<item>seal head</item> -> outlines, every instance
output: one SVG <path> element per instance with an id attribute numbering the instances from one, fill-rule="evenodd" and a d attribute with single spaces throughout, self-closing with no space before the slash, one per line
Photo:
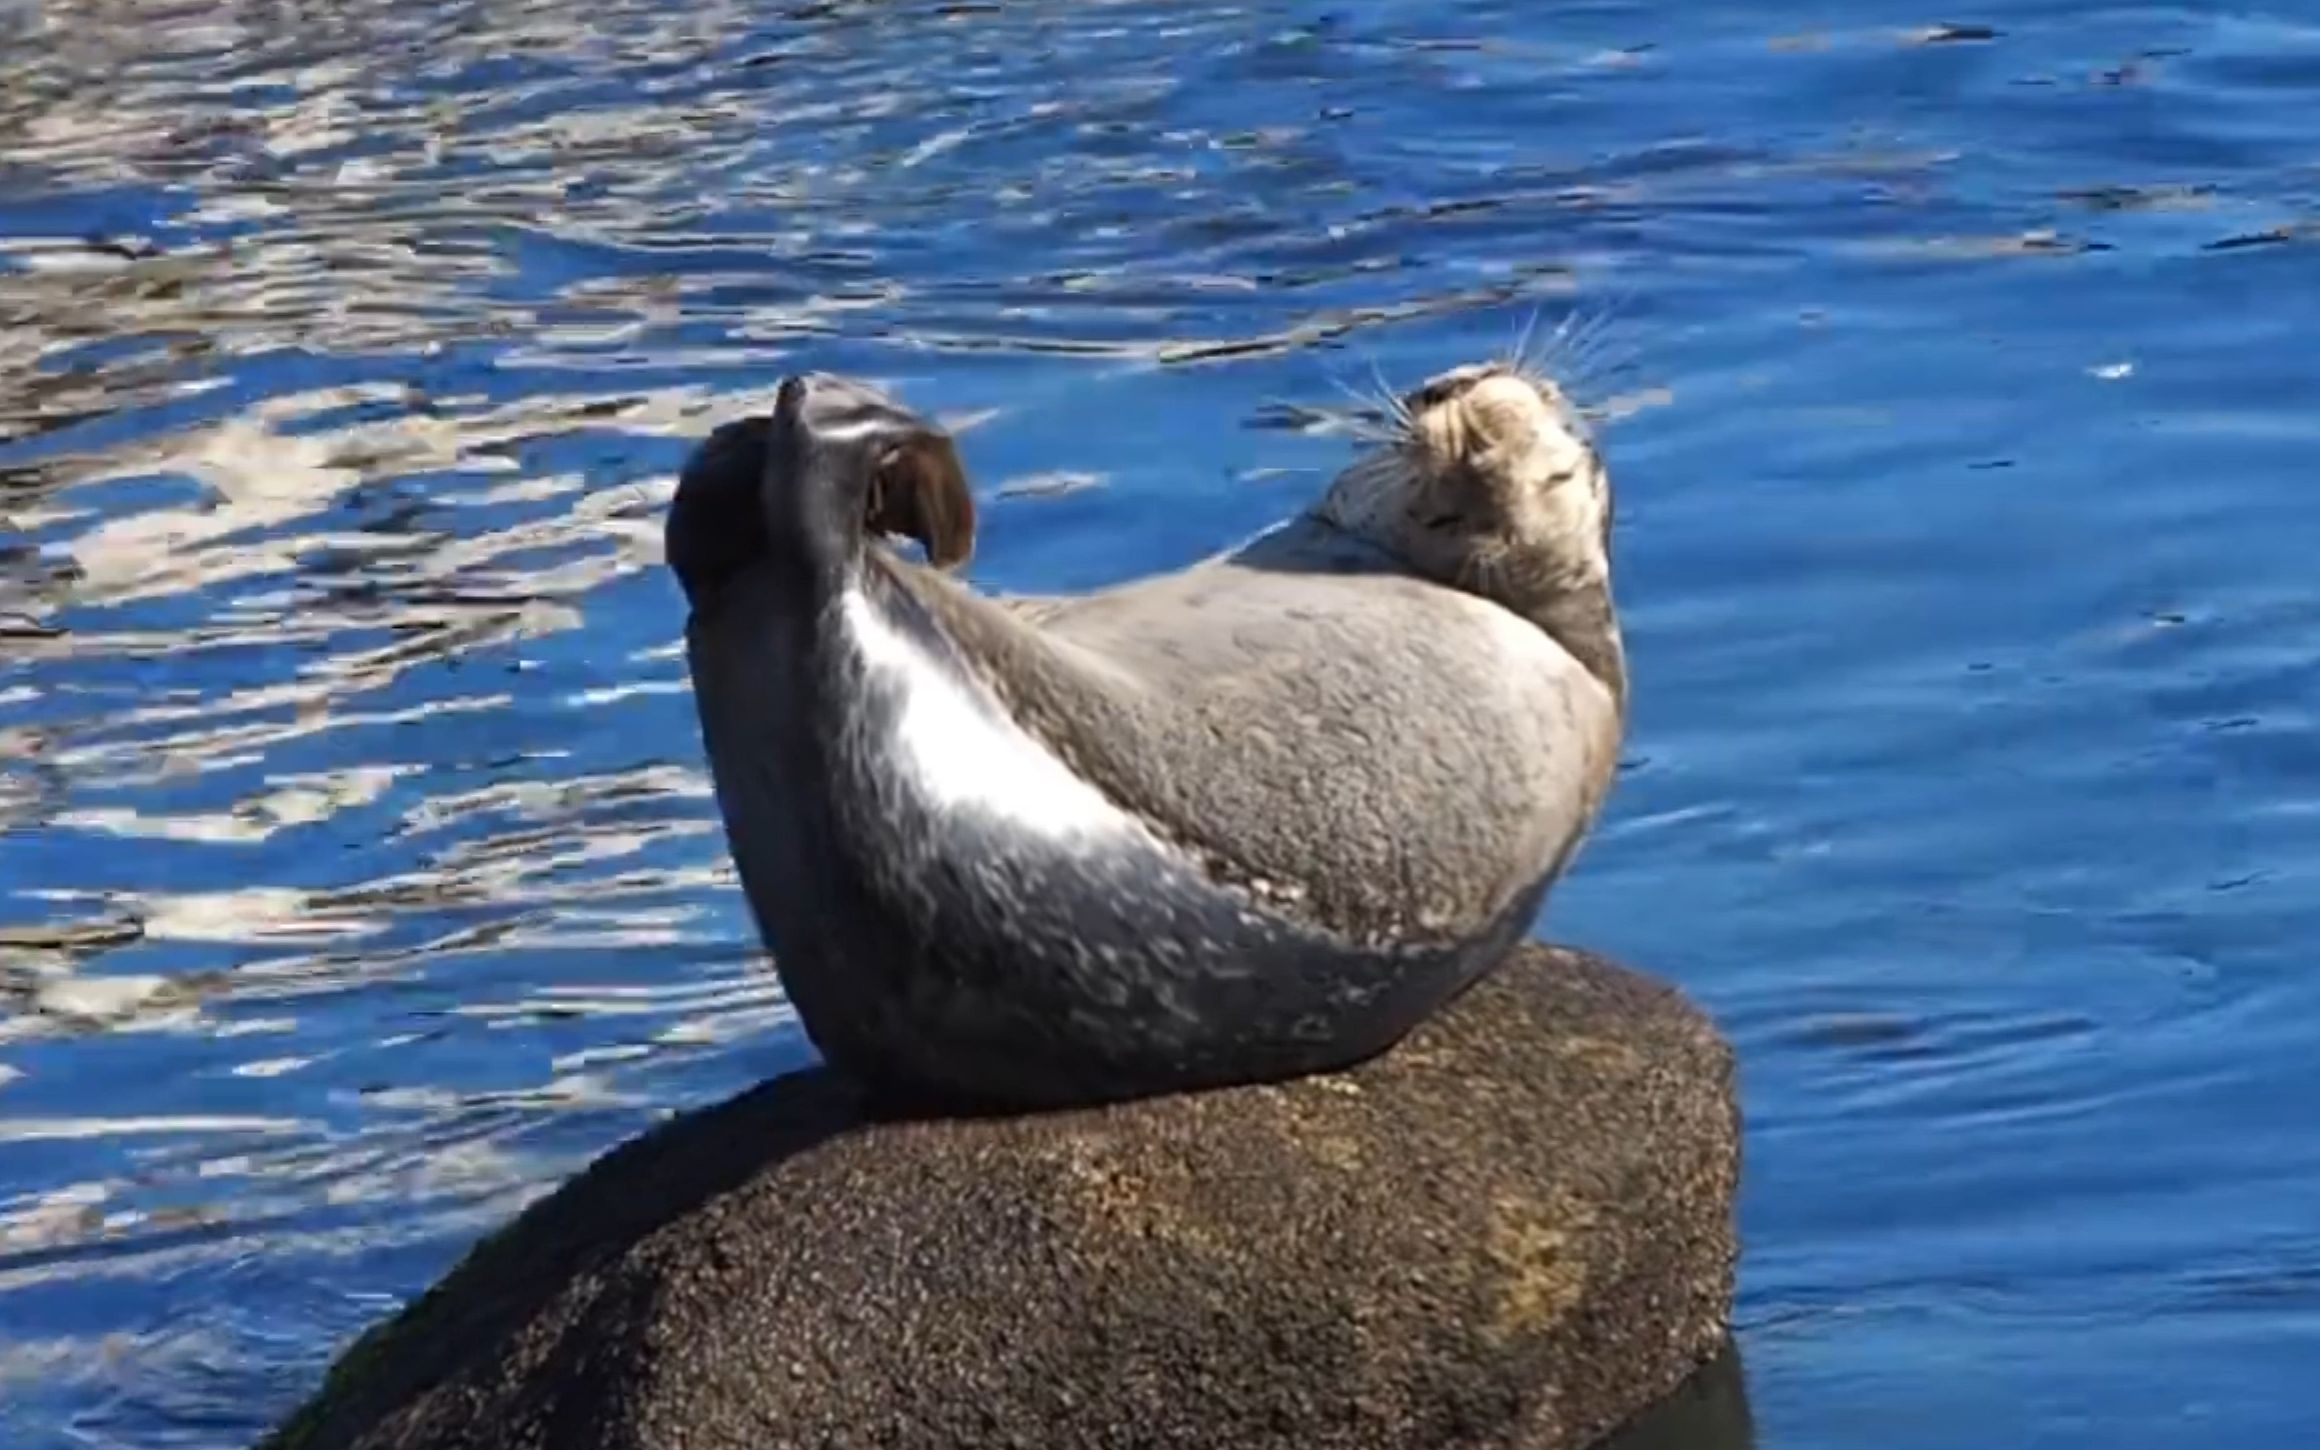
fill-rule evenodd
<path id="1" fill-rule="evenodd" d="M 1549 632 L 1625 703 L 1627 669 L 1610 586 L 1611 538 L 1615 509 L 1606 468 L 1579 411 L 1552 381 L 1508 365 L 1478 363 L 1433 377 L 1396 405 L 1397 439 L 1341 474 L 1316 510 L 1319 517 L 1382 545 L 1429 579 L 1490 598 Z"/>
<path id="2" fill-rule="evenodd" d="M 771 419 L 721 428 L 687 466 L 669 522 L 668 555 L 691 604 L 687 655 L 719 805 L 743 887 L 805 1029 L 831 1064 L 895 1093 L 1016 1106 L 1076 1103 L 1282 1077 L 1343 1066 L 1380 1051 L 1495 964 L 1524 932 L 1597 813 L 1615 766 L 1624 715 L 1625 669 L 1609 599 L 1607 486 L 1600 461 L 1551 385 L 1504 367 L 1446 373 L 1400 401 L 1397 436 L 1350 467 L 1315 506 L 1236 551 L 1085 596 L 996 600 L 946 572 L 972 550 L 973 510 L 954 450 L 939 429 L 865 384 L 819 374 L 789 381 Z M 918 539 L 928 562 L 906 560 L 881 534 Z"/>

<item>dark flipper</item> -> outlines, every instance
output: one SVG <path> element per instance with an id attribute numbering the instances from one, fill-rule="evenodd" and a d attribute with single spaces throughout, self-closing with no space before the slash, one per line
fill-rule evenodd
<path id="1" fill-rule="evenodd" d="M 718 428 L 687 461 L 669 515 L 664 541 L 668 561 L 695 607 L 733 571 L 769 555 L 810 575 L 848 571 L 867 533 L 917 540 L 935 567 L 950 569 L 972 557 L 977 511 L 953 442 L 943 429 L 861 382 L 825 374 L 802 374 L 784 380 L 773 416 L 741 419 Z"/>

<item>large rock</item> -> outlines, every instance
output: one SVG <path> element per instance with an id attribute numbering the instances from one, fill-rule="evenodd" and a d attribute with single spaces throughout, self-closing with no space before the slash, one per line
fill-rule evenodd
<path id="1" fill-rule="evenodd" d="M 1671 1390 L 1722 1348 L 1732 1286 L 1738 1127 L 1728 1050 L 1704 1018 L 1673 991 L 1596 958 L 1532 946 L 1382 1058 L 1332 1076 L 1042 1116 L 870 1122 L 844 1081 L 820 1070 L 783 1078 L 622 1145 L 483 1244 L 443 1283 L 348 1351 L 318 1396 L 267 1442 L 278 1450 L 407 1447 L 489 1450 L 777 1450 L 781 1447 L 1182 1447 L 1193 1450 L 1563 1447 L 1589 1444 Z"/>
<path id="2" fill-rule="evenodd" d="M 1657 1402 L 1598 1446 L 1595 1450 L 1755 1450 L 1754 1427 L 1738 1345 L 1728 1343 L 1721 1352 L 1674 1393 Z"/>

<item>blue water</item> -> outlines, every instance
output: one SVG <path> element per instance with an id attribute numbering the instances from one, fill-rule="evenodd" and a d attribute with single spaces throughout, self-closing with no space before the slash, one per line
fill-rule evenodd
<path id="1" fill-rule="evenodd" d="M 1748 1129 L 1739 1320 L 1760 1443 L 1783 1450 L 2202 1450 L 2314 1440 L 2320 1355 L 2320 574 L 2320 23 L 2308 11 L 2021 0 L 1974 15 L 1889 4 L 1355 3 L 704 4 L 357 0 L 317 7 L 0 0 L 0 1028 L 0 1445 L 235 1447 L 310 1390 L 337 1344 L 430 1282 L 476 1237 L 618 1138 L 806 1059 L 726 865 L 683 681 L 678 594 L 658 564 L 658 519 L 689 444 L 805 366 L 867 374 L 956 422 L 987 508 L 974 578 L 995 589 L 1074 588 L 1185 561 L 1282 517 L 1348 456 L 1345 391 L 1403 383 L 1578 318 L 1561 358 L 1604 423 L 1621 499 L 1618 578 L 1639 692 L 1628 769 L 1600 834 L 1540 926 L 1677 980 L 1717 1014 L 1741 1050 Z"/>

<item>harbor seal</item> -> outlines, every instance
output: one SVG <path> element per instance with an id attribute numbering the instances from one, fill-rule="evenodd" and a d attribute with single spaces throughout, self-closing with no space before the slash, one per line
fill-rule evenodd
<path id="1" fill-rule="evenodd" d="M 806 1033 L 827 1062 L 882 1093 L 1017 1108 L 1078 1105 L 1341 1069 L 1383 1050 L 1498 962 L 1523 935 L 1597 816 L 1617 767 L 1629 687 L 1610 580 L 1611 485 L 1590 432 L 1553 382 L 1511 362 L 1453 368 L 1395 401 L 1392 435 L 1354 460 L 1313 505 L 1247 544 L 1182 569 L 1071 597 L 999 598 L 972 590 L 955 572 L 974 550 L 975 508 L 954 448 L 944 431 L 865 382 L 822 373 L 785 379 L 772 414 L 718 428 L 684 466 L 666 524 L 666 556 L 687 600 L 686 655 L 716 800 L 744 894 Z M 923 563 L 892 546 L 889 532 L 924 545 Z"/>

